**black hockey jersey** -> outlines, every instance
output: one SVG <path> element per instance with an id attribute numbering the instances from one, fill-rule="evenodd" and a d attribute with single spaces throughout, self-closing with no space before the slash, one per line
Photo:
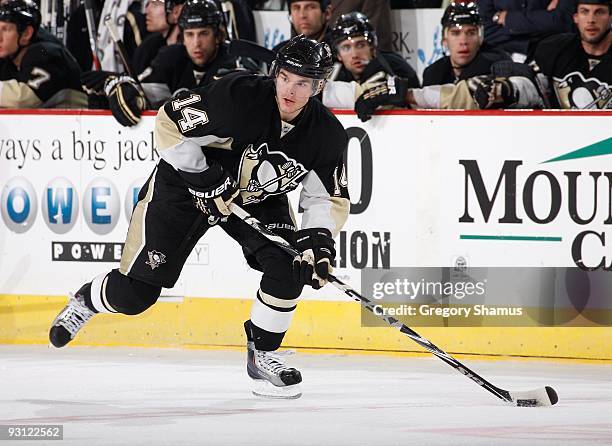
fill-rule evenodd
<path id="1" fill-rule="evenodd" d="M 228 54 L 227 45 L 220 45 L 216 57 L 204 67 L 196 66 L 189 57 L 185 46 L 179 43 L 162 48 L 149 67 L 138 76 L 150 101 L 155 104 L 160 104 L 182 90 L 186 90 L 206 85 L 218 77 L 219 71 L 235 69 L 237 65 L 236 58 Z"/>
<path id="2" fill-rule="evenodd" d="M 418 88 L 420 84 L 417 74 L 407 62 L 398 54 L 389 52 L 385 52 L 380 54 L 374 59 L 369 62 L 362 73 L 359 80 L 355 80 L 352 73 L 341 64 L 337 62 L 321 95 L 323 103 L 328 107 L 342 109 L 353 109 L 355 105 L 355 101 L 359 98 L 365 89 L 371 88 L 372 82 L 381 82 L 381 73 L 386 73 L 386 75 L 394 75 L 408 80 L 408 88 Z"/>
<path id="3" fill-rule="evenodd" d="M 487 75 L 491 73 L 491 65 L 496 62 L 502 60 L 510 60 L 510 56 L 503 51 L 485 48 L 481 48 L 474 59 L 469 64 L 462 68 L 460 75 L 456 76 L 451 64 L 450 56 L 446 56 L 438 60 L 431 65 L 425 68 L 423 75 L 423 86 L 452 84 L 476 76 L 483 75 Z"/>
<path id="4" fill-rule="evenodd" d="M 612 109 L 612 46 L 604 56 L 590 56 L 584 51 L 579 34 L 560 34 L 544 39 L 536 48 L 534 59 L 541 72 L 547 77 L 549 86 L 555 93 L 551 97 L 552 107 L 566 109 L 574 108 L 583 109 Z"/>
<path id="5" fill-rule="evenodd" d="M 381 68 L 379 69 L 386 72 L 390 71 L 392 72 L 387 73 L 393 75 L 410 80 L 409 87 L 412 88 L 418 88 L 420 84 L 418 77 L 414 69 L 398 54 L 390 52 L 380 53 L 379 58 L 383 59 L 382 63 L 387 66 L 383 66 L 379 61 L 378 58 L 370 62 L 370 64 L 375 64 Z M 330 80 L 347 82 L 356 81 L 351 72 L 342 66 L 334 77 Z M 366 70 L 371 71 L 368 63 Z M 374 69 L 375 72 L 380 70 Z M 362 77 L 368 77 L 363 75 L 362 75 Z"/>
<path id="6" fill-rule="evenodd" d="M 87 103 L 86 97 L 81 89 L 79 68 L 75 60 L 62 45 L 36 39 L 32 44 L 27 47 L 19 68 L 10 59 L 0 59 L 0 108 L 27 108 L 60 106 L 65 107 L 85 107 Z"/>
<path id="7" fill-rule="evenodd" d="M 274 81 L 267 77 L 244 73 L 232 73 L 205 87 L 182 93 L 180 97 L 165 104 L 158 113 L 155 126 L 156 147 L 162 158 L 176 169 L 191 172 L 203 172 L 211 163 L 218 162 L 238 180 L 244 205 L 256 205 L 271 196 L 286 194 L 301 185 L 300 205 L 304 210 L 302 224 L 303 228 L 324 227 L 337 234 L 348 216 L 349 204 L 344 164 L 343 159 L 348 140 L 345 130 L 335 116 L 313 97 L 292 123 L 282 122 L 276 101 Z"/>
<path id="8" fill-rule="evenodd" d="M 166 38 L 160 33 L 156 32 L 149 35 L 142 41 L 141 45 L 137 47 L 131 61 L 131 67 L 135 75 L 141 74 L 146 68 L 150 66 L 152 62 L 159 53 L 160 49 L 167 46 Z"/>

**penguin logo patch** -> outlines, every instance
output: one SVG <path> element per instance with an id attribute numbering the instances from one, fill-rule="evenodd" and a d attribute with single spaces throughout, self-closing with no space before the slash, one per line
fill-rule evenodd
<path id="1" fill-rule="evenodd" d="M 243 153 L 239 169 L 240 187 L 241 196 L 244 204 L 249 204 L 261 202 L 269 196 L 284 194 L 296 189 L 300 181 L 307 171 L 303 165 L 288 157 L 282 152 L 269 150 L 266 142 L 255 148 L 251 143 Z"/>
<path id="2" fill-rule="evenodd" d="M 555 90 L 560 104 L 562 108 L 571 109 L 612 109 L 612 87 L 595 78 L 585 79 L 581 72 L 574 72 L 569 74 L 562 79 L 554 78 L 554 84 Z"/>
<path id="3" fill-rule="evenodd" d="M 166 255 L 160 252 L 154 250 L 152 251 L 148 251 L 148 256 L 149 260 L 145 262 L 146 264 L 150 266 L 152 270 L 156 269 L 160 264 L 166 263 Z"/>

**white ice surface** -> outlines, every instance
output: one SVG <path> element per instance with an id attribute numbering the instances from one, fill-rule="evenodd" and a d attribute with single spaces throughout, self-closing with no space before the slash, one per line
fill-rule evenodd
<path id="1" fill-rule="evenodd" d="M 0 424 L 63 424 L 64 441 L 19 441 L 14 444 L 87 445 L 318 445 L 591 445 L 612 444 L 612 366 L 604 364 L 551 363 L 536 361 L 464 361 L 470 367 L 500 387 L 518 390 L 550 385 L 560 394 L 558 406 L 538 408 L 522 408 L 507 406 L 436 358 L 339 355 L 310 355 L 298 353 L 287 359 L 304 373 L 303 396 L 297 400 L 262 400 L 251 395 L 245 369 L 245 354 L 235 351 L 87 348 L 68 347 L 60 350 L 37 346 L 0 346 Z"/>

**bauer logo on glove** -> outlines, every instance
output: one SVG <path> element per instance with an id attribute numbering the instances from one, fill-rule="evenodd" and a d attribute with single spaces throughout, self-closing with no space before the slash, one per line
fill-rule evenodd
<path id="1" fill-rule="evenodd" d="M 231 214 L 229 204 L 233 201 L 240 203 L 239 190 L 237 183 L 229 173 L 219 164 L 215 163 L 203 172 L 194 173 L 178 170 L 186 184 L 188 192 L 192 195 L 195 208 L 210 216 L 220 219 L 224 219 Z"/>

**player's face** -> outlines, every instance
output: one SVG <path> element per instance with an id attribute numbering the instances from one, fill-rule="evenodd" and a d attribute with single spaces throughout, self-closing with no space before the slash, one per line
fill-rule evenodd
<path id="1" fill-rule="evenodd" d="M 183 41 L 189 56 L 195 65 L 203 66 L 212 61 L 216 55 L 219 42 L 214 30 L 210 27 L 201 28 L 185 29 L 183 32 Z"/>
<path id="2" fill-rule="evenodd" d="M 475 57 L 480 47 L 480 43 L 479 28 L 474 25 L 458 25 L 447 28 L 445 35 L 445 43 L 448 49 L 453 66 L 462 67 L 470 63 Z"/>
<path id="3" fill-rule="evenodd" d="M 18 47 L 19 36 L 16 25 L 8 22 L 0 21 L 0 58 L 4 58 L 9 57 L 15 54 L 18 50 L 19 46 Z"/>
<path id="4" fill-rule="evenodd" d="M 292 120 L 306 104 L 313 93 L 313 79 L 303 77 L 285 70 L 281 69 L 276 78 L 276 93 L 277 101 L 280 113 L 283 120 Z"/>
<path id="5" fill-rule="evenodd" d="M 321 32 L 326 22 L 329 17 L 330 11 L 322 11 L 320 3 L 317 1 L 300 1 L 292 3 L 290 9 L 290 18 L 293 25 L 298 34 L 303 34 L 310 38 L 316 38 Z"/>
<path id="6" fill-rule="evenodd" d="M 162 32 L 168 29 L 168 25 L 166 21 L 166 15 L 165 11 L 164 2 L 159 0 L 148 0 L 145 10 L 146 22 L 146 28 L 148 32 Z"/>
<path id="7" fill-rule="evenodd" d="M 346 69 L 358 78 L 364 70 L 367 65 L 373 58 L 373 51 L 368 41 L 362 36 L 354 37 L 343 41 L 337 45 L 337 49 L 338 57 Z"/>
<path id="8" fill-rule="evenodd" d="M 612 18 L 607 5 L 585 4 L 579 4 L 576 12 L 573 17 L 579 31 L 582 40 L 588 43 L 595 44 L 600 43 L 606 37 L 606 33 L 612 25 Z"/>

